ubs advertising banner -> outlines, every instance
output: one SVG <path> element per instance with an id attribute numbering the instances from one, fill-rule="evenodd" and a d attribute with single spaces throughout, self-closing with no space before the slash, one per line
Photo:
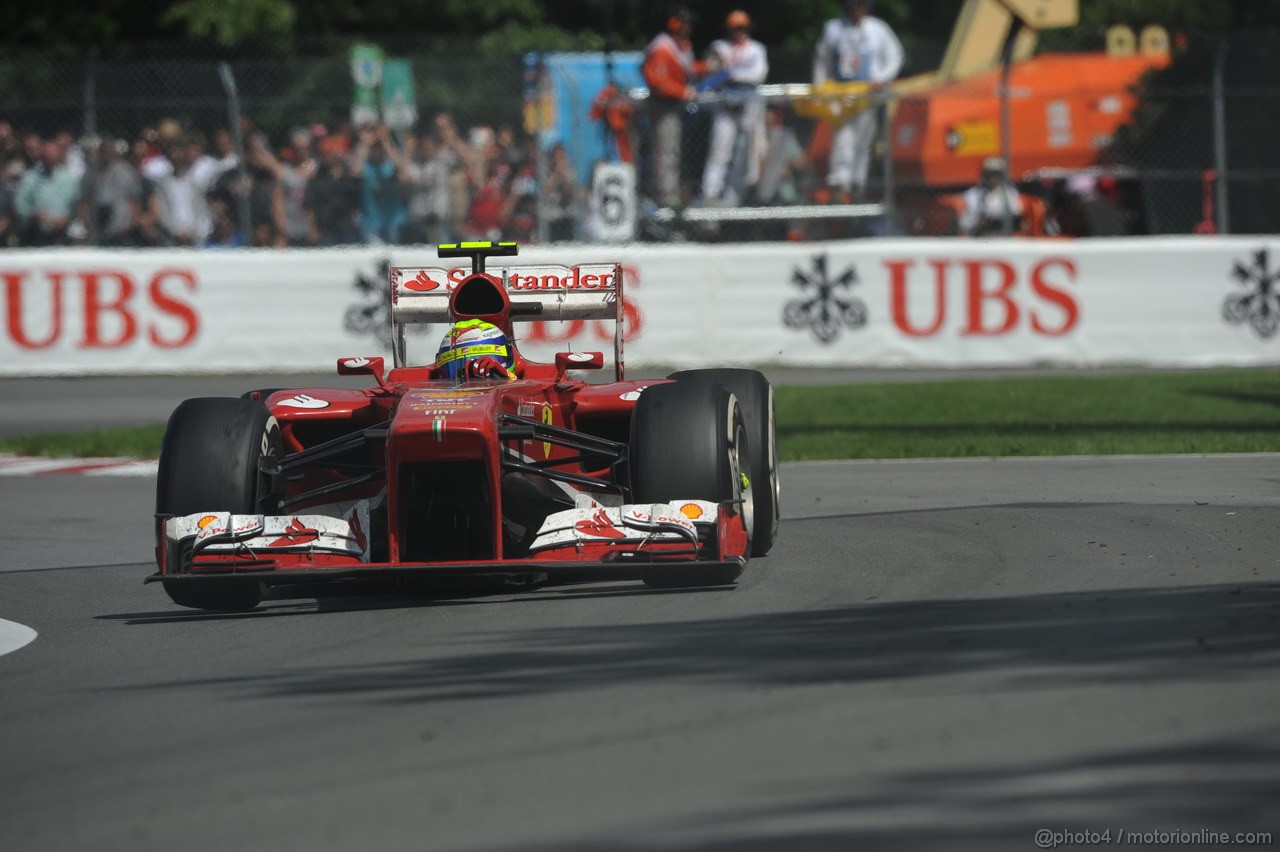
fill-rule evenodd
<path id="1" fill-rule="evenodd" d="M 765 365 L 866 367 L 1079 366 L 1205 366 L 1280 365 L 1280 240 L 1265 237 L 1189 238 L 1089 241 L 864 240 L 834 243 L 593 247 L 524 250 L 511 264 L 623 263 L 626 356 L 628 365 Z M 9 251 L 0 256 L 0 374 L 14 376 L 328 370 L 340 356 L 390 355 L 388 267 L 443 265 L 429 246 L 308 251 Z M 548 361 L 561 350 L 612 352 L 613 325 L 603 319 L 519 324 L 516 330 L 525 356 Z M 408 344 L 410 363 L 430 363 L 444 325 L 413 328 Z"/>

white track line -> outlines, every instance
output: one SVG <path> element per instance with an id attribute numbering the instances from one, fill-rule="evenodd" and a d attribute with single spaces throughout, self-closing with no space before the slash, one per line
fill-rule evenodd
<path id="1" fill-rule="evenodd" d="M 126 458 L 52 458 L 17 456 L 9 454 L 0 454 L 0 476 L 88 475 L 93 476 L 156 476 L 157 461 Z"/>
<path id="2" fill-rule="evenodd" d="M 1280 460 L 1280 453 L 1272 452 L 1250 453 L 1164 454 L 1088 455 L 1044 456 L 981 456 L 959 457 L 925 457 L 897 459 L 819 459 L 782 462 L 787 466 L 871 466 L 937 464 L 962 464 L 985 463 L 1017 464 L 1029 462 L 1133 461 L 1151 461 L 1156 462 L 1185 459 L 1209 459 L 1226 460 L 1239 459 Z"/>
<path id="3" fill-rule="evenodd" d="M 38 635 L 36 631 L 24 625 L 2 619 L 0 619 L 0 656 L 4 655 L 17 650 L 32 642 Z"/>

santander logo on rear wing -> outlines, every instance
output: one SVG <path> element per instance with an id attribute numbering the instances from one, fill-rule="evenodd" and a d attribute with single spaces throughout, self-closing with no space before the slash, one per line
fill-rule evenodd
<path id="1" fill-rule="evenodd" d="M 451 295 L 466 281 L 479 274 L 487 277 L 502 288 L 510 303 L 509 319 L 513 322 L 553 322 L 573 320 L 606 320 L 614 323 L 614 361 L 617 378 L 623 377 L 623 270 L 619 263 L 589 263 L 572 266 L 545 264 L 496 267 L 479 271 L 462 267 L 393 267 L 389 270 L 393 345 L 396 367 L 405 366 L 405 327 L 414 324 L 453 322 Z"/>
<path id="2" fill-rule="evenodd" d="M 579 319 L 621 320 L 622 274 L 620 263 L 594 263 L 573 266 L 555 265 L 530 265 L 502 267 L 486 271 L 501 283 L 512 303 L 512 321 L 553 321 Z M 390 284 L 392 291 L 392 321 L 397 324 L 450 322 L 449 302 L 451 291 L 474 273 L 465 268 L 423 267 L 391 267 Z"/>

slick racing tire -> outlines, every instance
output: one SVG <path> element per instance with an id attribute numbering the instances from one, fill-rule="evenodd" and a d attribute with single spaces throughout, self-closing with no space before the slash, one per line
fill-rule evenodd
<path id="1" fill-rule="evenodd" d="M 670 379 L 680 382 L 709 381 L 720 383 L 736 396 L 741 408 L 749 439 L 750 453 L 749 489 L 754 493 L 755 526 L 752 538 L 752 557 L 764 556 L 772 549 L 778 533 L 780 514 L 780 495 L 774 395 L 770 383 L 760 371 L 745 369 L 705 369 L 676 372 L 670 375 Z"/>
<path id="2" fill-rule="evenodd" d="M 265 455 L 280 455 L 280 427 L 261 402 L 249 399 L 197 398 L 183 401 L 168 419 L 158 467 L 156 513 L 178 516 L 204 511 L 225 511 L 244 514 L 273 513 L 279 504 L 273 480 L 259 471 L 259 460 Z M 258 580 L 239 578 L 193 580 L 177 579 L 161 581 L 172 601 L 186 607 L 223 611 L 239 611 L 255 608 L 265 595 L 265 585 Z"/>
<path id="3" fill-rule="evenodd" d="M 651 386 L 642 393 L 632 413 L 629 465 L 633 500 L 638 503 L 655 503 L 694 499 L 722 502 L 727 500 L 742 501 L 739 505 L 750 537 L 754 518 L 751 490 L 743 488 L 743 476 L 749 467 L 749 438 L 737 398 L 718 382 L 681 382 Z M 693 563 L 645 566 L 641 579 L 650 587 L 665 588 L 732 584 L 741 573 L 741 565 L 710 567 Z"/>

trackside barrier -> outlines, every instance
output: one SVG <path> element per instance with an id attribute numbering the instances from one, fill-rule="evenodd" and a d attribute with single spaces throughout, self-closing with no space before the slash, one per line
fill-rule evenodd
<path id="1" fill-rule="evenodd" d="M 1280 237 L 1253 237 L 1179 237 L 1098 241 L 958 240 L 871 240 L 801 244 L 689 245 L 529 249 L 511 265 L 622 262 L 627 286 L 623 315 L 629 366 L 689 367 L 730 364 L 861 367 L 1280 365 Z M 75 250 L 9 251 L 0 255 L 0 376 L 28 376 L 308 371 L 332 371 L 336 357 L 390 354 L 388 266 L 443 266 L 430 247 L 369 248 L 324 251 L 131 251 Z M 609 321 L 581 317 L 564 322 L 522 324 L 520 345 L 528 357 L 550 361 L 557 350 L 610 351 L 614 329 Z M 410 364 L 430 361 L 444 326 L 411 328 L 408 346 Z"/>

